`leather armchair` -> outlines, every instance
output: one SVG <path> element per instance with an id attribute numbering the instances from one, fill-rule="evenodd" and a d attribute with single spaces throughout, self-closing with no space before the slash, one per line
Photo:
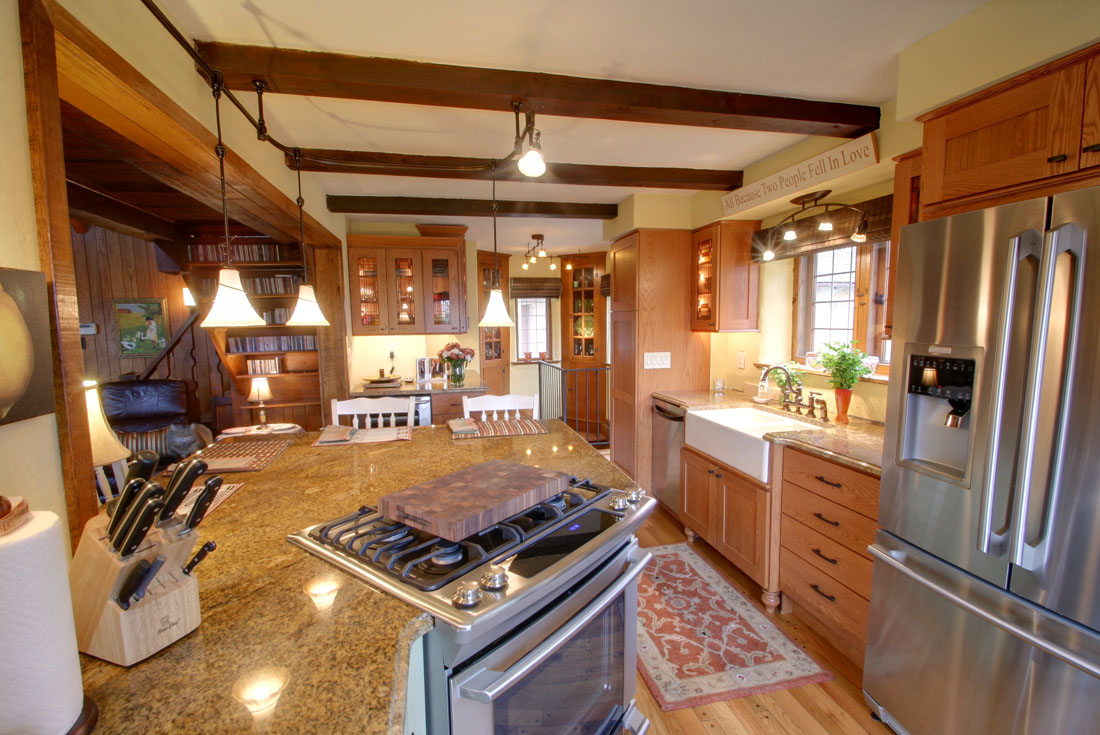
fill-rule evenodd
<path id="1" fill-rule="evenodd" d="M 175 424 L 187 424 L 187 382 L 180 380 L 155 379 L 147 380 L 108 382 L 98 386 L 106 420 L 116 432 L 140 432 L 156 430 Z"/>

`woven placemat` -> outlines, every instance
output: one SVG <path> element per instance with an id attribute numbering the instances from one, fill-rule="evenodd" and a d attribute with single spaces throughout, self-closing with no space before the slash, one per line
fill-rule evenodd
<path id="1" fill-rule="evenodd" d="M 210 473 L 219 472 L 238 472 L 262 470 L 280 456 L 294 442 L 290 440 L 237 440 L 229 439 L 218 442 L 199 451 L 190 456 L 200 458 L 208 462 Z M 173 470 L 175 465 L 166 468 L 165 473 Z"/>
<path id="2" fill-rule="evenodd" d="M 536 420 L 520 418 L 506 421 L 496 421 L 476 422 L 478 429 L 477 433 L 459 434 L 454 434 L 453 439 L 524 436 L 531 435 L 548 434 L 548 429 Z"/>

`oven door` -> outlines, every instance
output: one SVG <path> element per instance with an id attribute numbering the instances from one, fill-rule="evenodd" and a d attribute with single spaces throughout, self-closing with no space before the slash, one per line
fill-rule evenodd
<path id="1" fill-rule="evenodd" d="M 637 579 L 652 556 L 632 541 L 600 571 L 592 575 L 581 587 L 557 601 L 534 623 L 468 664 L 450 680 L 452 732 L 467 735 L 609 735 L 613 733 L 645 734 L 649 722 L 633 707 L 636 684 Z M 591 599 L 578 612 L 577 600 Z"/>

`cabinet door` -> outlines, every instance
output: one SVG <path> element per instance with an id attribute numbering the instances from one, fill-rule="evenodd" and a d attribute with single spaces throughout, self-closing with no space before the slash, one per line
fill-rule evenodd
<path id="1" fill-rule="evenodd" d="M 594 255 L 573 256 L 564 261 L 573 268 L 564 272 L 562 298 L 563 366 L 567 368 L 593 367 L 604 364 L 606 360 L 603 350 L 605 343 L 606 299 L 599 291 L 599 281 L 605 269 L 606 254 L 601 253 Z"/>
<path id="2" fill-rule="evenodd" d="M 637 312 L 633 311 L 612 312 L 611 398 L 612 416 L 610 447 L 612 460 L 633 478 L 636 470 L 636 342 Z"/>
<path id="3" fill-rule="evenodd" d="M 685 524 L 709 542 L 713 539 L 712 513 L 713 481 L 717 473 L 714 464 L 691 451 L 683 450 L 681 454 L 680 480 L 682 499 L 682 516 Z"/>
<path id="4" fill-rule="evenodd" d="M 692 238 L 692 275 L 691 328 L 696 331 L 716 331 L 719 293 L 719 256 L 718 252 L 720 227 L 716 224 L 711 226 L 695 231 Z"/>
<path id="5" fill-rule="evenodd" d="M 426 332 L 424 315 L 430 312 L 424 308 L 423 265 L 420 251 L 411 249 L 386 249 L 387 258 L 389 295 L 390 331 L 399 333 L 422 334 Z"/>
<path id="6" fill-rule="evenodd" d="M 635 233 L 613 243 L 610 253 L 611 261 L 611 311 L 630 311 L 638 309 L 636 301 L 638 273 L 639 243 L 640 238 L 639 233 Z"/>
<path id="7" fill-rule="evenodd" d="M 1083 62 L 1039 77 L 926 121 L 924 129 L 923 194 L 928 204 L 1014 185 L 1074 171 L 1079 166 L 1085 66 Z"/>
<path id="8" fill-rule="evenodd" d="M 429 333 L 457 333 L 465 330 L 465 301 L 463 293 L 459 252 L 457 249 L 428 249 L 422 253 L 425 290 L 425 314 L 424 332 Z"/>
<path id="9" fill-rule="evenodd" d="M 1085 76 L 1084 99 L 1084 110 L 1082 121 L 1080 168 L 1086 168 L 1100 165 L 1100 57 L 1095 57 L 1087 62 Z"/>
<path id="10" fill-rule="evenodd" d="M 718 285 L 717 330 L 722 332 L 755 330 L 757 326 L 759 265 L 753 260 L 752 251 L 753 233 L 760 227 L 756 221 L 720 222 Z"/>
<path id="11" fill-rule="evenodd" d="M 387 308 L 389 302 L 385 250 L 376 248 L 358 248 L 349 248 L 349 274 L 352 310 L 352 333 L 356 335 L 377 334 L 389 330 L 390 325 L 389 312 Z"/>
<path id="12" fill-rule="evenodd" d="M 712 544 L 721 553 L 750 577 L 760 584 L 765 567 L 764 561 L 767 532 L 769 492 L 727 467 L 717 464 L 715 477 L 716 487 L 715 513 Z"/>
<path id="13" fill-rule="evenodd" d="M 885 336 L 889 337 L 892 331 L 897 269 L 893 266 L 898 263 L 898 252 L 901 228 L 919 221 L 921 199 L 920 194 L 922 163 L 921 150 L 916 150 L 895 158 L 894 187 L 892 211 L 890 251 L 886 309 L 884 328 Z"/>

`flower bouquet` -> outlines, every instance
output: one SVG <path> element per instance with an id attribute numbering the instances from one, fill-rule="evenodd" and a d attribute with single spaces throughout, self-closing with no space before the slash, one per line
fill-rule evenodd
<path id="1" fill-rule="evenodd" d="M 444 346 L 438 353 L 438 359 L 449 367 L 449 382 L 453 385 L 460 385 L 464 384 L 466 365 L 475 357 L 475 351 L 471 348 L 462 347 L 458 342 L 452 342 Z"/>

